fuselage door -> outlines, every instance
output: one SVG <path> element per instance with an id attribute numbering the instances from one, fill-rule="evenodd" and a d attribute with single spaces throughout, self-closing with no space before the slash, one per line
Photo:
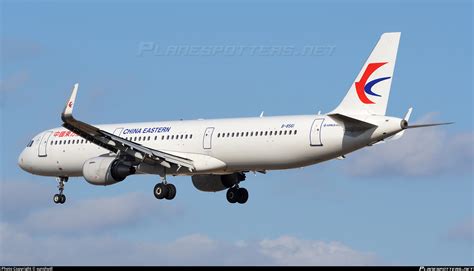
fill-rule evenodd
<path id="1" fill-rule="evenodd" d="M 116 128 L 113 133 L 115 135 L 120 136 L 120 135 L 122 132 L 123 128 Z"/>
<path id="2" fill-rule="evenodd" d="M 204 133 L 203 142 L 203 148 L 206 149 L 211 149 L 212 140 L 212 136 L 214 129 L 214 127 L 207 127 Z"/>
<path id="3" fill-rule="evenodd" d="M 47 146 L 50 135 L 51 137 L 52 131 L 49 131 L 44 133 L 40 141 L 39 147 L 38 150 L 38 156 L 43 157 L 47 156 Z"/>
<path id="4" fill-rule="evenodd" d="M 324 121 L 324 118 L 318 118 L 320 119 L 315 119 L 313 122 L 310 133 L 310 145 L 313 146 L 323 146 L 322 142 L 321 133 L 322 129 L 322 125 Z"/>

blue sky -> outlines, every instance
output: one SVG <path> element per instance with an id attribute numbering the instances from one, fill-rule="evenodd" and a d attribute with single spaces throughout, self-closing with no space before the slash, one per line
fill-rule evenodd
<path id="1" fill-rule="evenodd" d="M 1 1 L 0 175 L 1 179 L 0 264 L 76 264 L 126 265 L 237 264 L 241 265 L 379 264 L 423 265 L 434 264 L 474 264 L 473 135 L 472 3 L 468 1 L 409 1 L 363 2 L 247 1 L 162 2 L 140 1 L 100 2 L 79 1 L 57 2 Z M 179 191 L 172 202 L 155 200 L 151 190 L 159 178 L 155 176 L 133 176 L 114 186 L 94 187 L 77 177 L 66 184 L 67 204 L 56 207 L 51 201 L 56 189 L 55 179 L 30 175 L 20 170 L 16 164 L 18 155 L 31 137 L 41 131 L 61 124 L 59 115 L 74 83 L 80 82 L 76 116 L 91 123 L 102 123 L 251 116 L 258 116 L 263 109 L 266 115 L 307 114 L 332 110 L 343 97 L 381 34 L 395 31 L 402 33 L 388 109 L 390 115 L 403 116 L 409 106 L 414 106 L 413 121 L 456 121 L 454 125 L 422 130 L 410 130 L 400 141 L 372 147 L 350 155 L 344 161 L 333 161 L 301 169 L 273 172 L 263 175 L 249 175 L 243 185 L 251 192 L 247 205 L 229 205 L 223 193 L 199 193 L 187 177 L 170 178 Z M 202 53 L 162 55 L 163 50 L 178 47 L 185 48 L 258 47 L 258 53 L 206 55 Z M 267 55 L 262 48 L 293 48 L 290 55 Z M 333 48 L 318 54 L 301 55 L 303 48 Z M 144 45 L 162 49 L 155 52 L 142 50 Z"/>

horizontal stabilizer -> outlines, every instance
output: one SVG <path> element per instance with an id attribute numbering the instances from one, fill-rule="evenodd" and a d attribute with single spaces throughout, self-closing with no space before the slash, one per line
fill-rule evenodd
<path id="1" fill-rule="evenodd" d="M 336 113 L 332 113 L 334 114 L 329 114 L 327 115 L 331 117 L 337 121 L 339 121 L 343 123 L 346 130 L 351 131 L 362 131 L 377 127 L 377 125 L 373 123 L 368 122 L 364 120 L 358 119 L 359 118 L 353 116 L 349 116 L 342 114 Z"/>

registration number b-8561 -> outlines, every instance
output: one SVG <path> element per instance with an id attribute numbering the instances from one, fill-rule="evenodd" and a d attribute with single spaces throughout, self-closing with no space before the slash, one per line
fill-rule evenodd
<path id="1" fill-rule="evenodd" d="M 283 124 L 282 123 L 281 128 L 294 128 L 295 126 L 295 124 Z"/>

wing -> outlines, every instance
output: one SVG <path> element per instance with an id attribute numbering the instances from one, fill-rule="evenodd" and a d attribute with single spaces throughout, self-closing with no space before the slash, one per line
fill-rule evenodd
<path id="1" fill-rule="evenodd" d="M 62 113 L 61 118 L 64 123 L 62 126 L 70 130 L 85 139 L 112 152 L 128 155 L 139 161 L 152 165 L 159 164 L 167 168 L 171 168 L 172 165 L 176 165 L 178 168 L 185 167 L 191 172 L 195 169 L 193 161 L 190 159 L 171 154 L 158 150 L 153 149 L 134 142 L 130 141 L 86 123 L 75 119 L 72 115 L 78 88 L 78 84 L 76 83 L 73 88 L 71 96 L 66 105 Z"/>

